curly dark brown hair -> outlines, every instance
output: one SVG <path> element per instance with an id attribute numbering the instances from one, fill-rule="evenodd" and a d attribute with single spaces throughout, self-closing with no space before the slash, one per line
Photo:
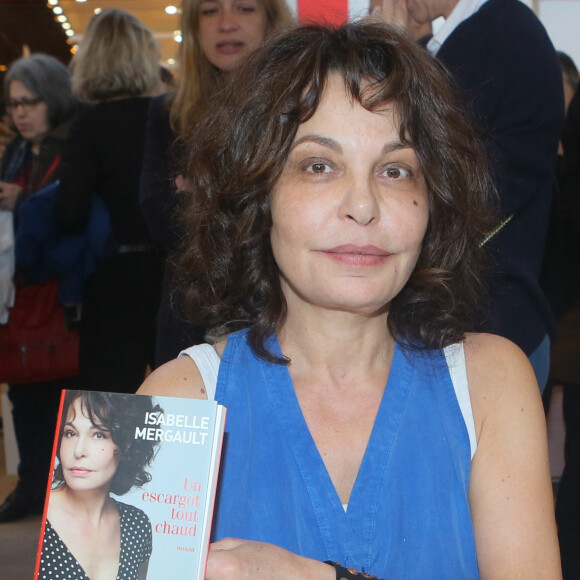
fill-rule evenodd
<path id="1" fill-rule="evenodd" d="M 183 166 L 188 188 L 182 195 L 181 216 L 185 238 L 177 258 L 178 284 L 186 316 L 211 325 L 224 325 L 231 330 L 249 326 L 249 340 L 256 354 L 268 360 L 277 360 L 264 347 L 265 338 L 278 330 L 286 318 L 286 305 L 270 244 L 270 194 L 283 169 L 298 127 L 316 112 L 330 74 L 341 74 L 348 94 L 370 112 L 392 102 L 400 122 L 400 139 L 414 148 L 427 182 L 430 212 L 429 223 L 416 268 L 402 291 L 390 302 L 388 320 L 389 329 L 397 340 L 415 348 L 440 348 L 462 339 L 472 327 L 473 316 L 482 296 L 481 271 L 484 260 L 480 243 L 492 226 L 494 190 L 483 146 L 472 128 L 442 66 L 400 30 L 379 23 L 359 22 L 337 27 L 310 25 L 299 27 L 275 37 L 253 55 L 206 108 L 202 109 L 185 137 L 187 155 Z"/>
<path id="2" fill-rule="evenodd" d="M 59 462 L 54 471 L 52 486 L 54 490 L 66 484 L 60 462 L 60 446 L 66 424 L 66 418 L 69 410 L 77 399 L 80 399 L 82 411 L 92 424 L 110 432 L 112 441 L 117 445 L 119 464 L 110 485 L 110 491 L 116 495 L 123 495 L 134 487 L 140 487 L 151 481 L 151 476 L 146 470 L 154 458 L 158 441 L 135 438 L 135 427 L 142 427 L 146 412 L 161 412 L 160 405 L 154 405 L 151 396 L 101 392 L 66 390 L 63 408 L 57 450 Z"/>

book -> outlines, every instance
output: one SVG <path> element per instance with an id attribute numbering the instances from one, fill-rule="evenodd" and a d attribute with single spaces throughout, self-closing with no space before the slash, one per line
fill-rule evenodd
<path id="1" fill-rule="evenodd" d="M 90 569 L 104 566 L 107 540 L 115 530 L 121 533 L 120 557 L 110 549 L 110 566 L 124 578 L 163 580 L 170 578 L 204 580 L 225 423 L 226 409 L 214 401 L 168 397 L 82 391 L 63 391 L 55 437 L 35 574 L 39 580 L 66 578 L 86 578 L 86 572 L 78 558 Z M 104 537 L 85 537 L 77 508 L 87 497 L 92 510 L 96 507 Z"/>

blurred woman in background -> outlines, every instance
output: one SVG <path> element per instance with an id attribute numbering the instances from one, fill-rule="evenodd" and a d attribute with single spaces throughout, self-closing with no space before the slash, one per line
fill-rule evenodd
<path id="1" fill-rule="evenodd" d="M 72 127 L 70 141 L 65 153 L 57 211 L 58 221 L 68 231 L 83 231 L 88 221 L 93 195 L 101 196 L 110 213 L 112 232 L 118 250 L 103 263 L 86 290 L 80 343 L 80 375 L 82 388 L 133 393 L 142 381 L 153 354 L 155 318 L 159 301 L 162 261 L 143 219 L 138 204 L 138 187 L 143 155 L 147 114 L 151 95 L 157 94 L 160 86 L 159 66 L 160 54 L 152 33 L 132 15 L 120 10 L 107 10 L 92 18 L 80 47 L 72 62 L 73 93 L 82 101 L 89 103 L 81 112 Z"/>
<path id="2" fill-rule="evenodd" d="M 177 137 L 183 134 L 184 128 L 192 125 L 198 107 L 209 100 L 230 72 L 236 68 L 241 59 L 257 49 L 269 34 L 291 24 L 293 20 L 285 0 L 184 0 L 182 4 L 181 27 L 183 38 L 180 50 L 181 71 L 176 92 L 153 100 L 150 106 L 145 153 L 140 190 L 140 202 L 142 211 L 152 236 L 169 253 L 175 248 L 181 236 L 174 220 L 178 202 L 176 192 L 179 188 L 174 179 L 181 173 L 173 160 L 179 157 Z M 188 323 L 182 320 L 171 299 L 172 265 L 167 265 L 165 271 L 160 311 L 158 317 L 155 362 L 157 366 L 175 357 L 184 348 L 204 341 L 205 327 Z"/>
<path id="3" fill-rule="evenodd" d="M 19 134 L 6 146 L 0 167 L 0 209 L 13 210 L 27 198 L 57 179 L 61 168 L 60 161 L 70 121 L 75 109 L 75 100 L 72 95 L 70 76 L 65 66 L 52 57 L 40 53 L 14 61 L 5 78 L 4 91 L 7 98 L 6 107 Z M 30 514 L 38 514 L 42 512 L 61 388 L 72 386 L 72 379 L 21 384 L 10 384 L 8 394 L 13 406 L 14 428 L 19 451 L 18 484 L 0 507 L 0 522 L 14 521 Z"/>

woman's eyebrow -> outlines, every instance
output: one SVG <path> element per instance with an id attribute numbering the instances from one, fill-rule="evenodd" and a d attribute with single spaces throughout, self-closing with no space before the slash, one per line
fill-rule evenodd
<path id="1" fill-rule="evenodd" d="M 299 145 L 305 142 L 313 142 L 337 152 L 343 152 L 342 148 L 339 143 L 335 140 L 331 138 L 320 135 L 314 134 L 308 134 L 294 141 L 291 149 L 295 148 Z"/>
<path id="2" fill-rule="evenodd" d="M 291 150 L 292 150 L 301 144 L 307 142 L 313 142 L 337 152 L 342 153 L 343 150 L 340 144 L 334 139 L 320 135 L 314 134 L 308 134 L 294 141 Z M 386 143 L 383 148 L 382 153 L 388 153 L 404 149 L 413 149 L 413 147 L 409 144 L 404 143 L 398 140 Z"/>
<path id="3" fill-rule="evenodd" d="M 412 145 L 403 143 L 404 142 L 398 141 L 391 141 L 393 142 L 386 143 L 384 147 L 383 148 L 383 153 L 388 153 L 404 149 L 413 149 Z"/>

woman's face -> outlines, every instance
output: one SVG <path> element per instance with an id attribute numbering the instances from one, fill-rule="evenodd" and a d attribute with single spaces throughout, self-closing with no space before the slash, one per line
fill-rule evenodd
<path id="1" fill-rule="evenodd" d="M 118 466 L 117 446 L 112 440 L 110 432 L 98 425 L 94 425 L 81 408 L 81 399 L 77 398 L 69 408 L 60 445 L 60 460 L 65 481 L 69 488 L 76 491 L 107 490 Z"/>
<path id="2" fill-rule="evenodd" d="M 237 65 L 241 58 L 249 54 L 259 47 L 265 36 L 267 25 L 265 12 L 258 0 L 201 0 L 199 10 L 199 38 L 202 51 L 212 65 L 225 72 L 233 70 Z"/>
<path id="3" fill-rule="evenodd" d="M 22 82 L 16 80 L 9 83 L 9 102 L 8 104 L 11 108 L 12 121 L 23 138 L 35 144 L 39 144 L 50 129 L 48 118 L 48 109 L 45 102 L 38 100 L 37 96 L 27 89 Z"/>
<path id="4" fill-rule="evenodd" d="M 274 256 L 281 272 L 282 287 L 290 313 L 294 307 L 319 308 L 371 316 L 379 312 L 401 291 L 415 267 L 429 219 L 428 201 L 426 183 L 414 149 L 401 143 L 397 121 L 390 106 L 379 112 L 369 112 L 348 97 L 341 76 L 331 76 L 319 107 L 311 119 L 300 125 L 284 169 L 271 195 L 272 228 L 271 241 Z"/>

